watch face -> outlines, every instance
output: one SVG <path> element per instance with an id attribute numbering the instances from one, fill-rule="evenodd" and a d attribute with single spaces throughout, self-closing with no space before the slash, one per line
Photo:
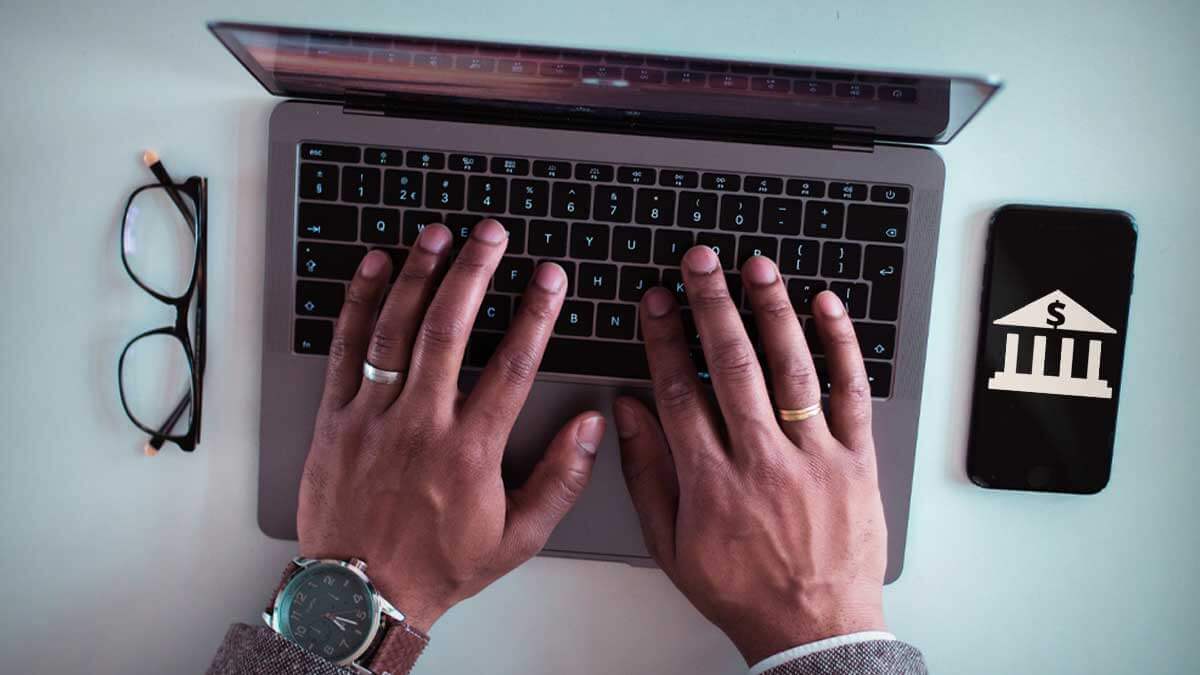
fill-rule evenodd
<path id="1" fill-rule="evenodd" d="M 352 570 L 338 564 L 318 563 L 303 570 L 285 588 L 277 610 L 279 632 L 285 637 L 328 660 L 339 663 L 349 661 L 373 638 L 379 618 L 378 608 L 374 607 L 373 596 L 366 582 Z"/>

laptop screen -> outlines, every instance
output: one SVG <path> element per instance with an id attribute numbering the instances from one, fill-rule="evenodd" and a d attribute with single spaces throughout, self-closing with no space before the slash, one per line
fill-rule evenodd
<path id="1" fill-rule="evenodd" d="M 947 143 L 1001 86 L 997 81 L 984 78 L 940 76 L 705 59 L 657 54 L 641 54 L 238 24 L 216 23 L 209 28 L 271 94 L 289 97 L 343 101 L 356 95 L 471 103 L 544 114 L 590 115 L 685 124 L 691 119 L 722 120 L 731 125 L 771 124 L 774 128 L 824 129 L 887 141 Z"/>

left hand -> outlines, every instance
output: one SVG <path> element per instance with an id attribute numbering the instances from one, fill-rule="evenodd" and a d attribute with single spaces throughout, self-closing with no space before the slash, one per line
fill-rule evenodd
<path id="1" fill-rule="evenodd" d="M 528 395 L 565 294 L 567 279 L 560 266 L 544 262 L 535 272 L 506 335 L 469 396 L 461 394 L 457 385 L 468 337 L 489 282 L 505 250 L 508 234 L 496 220 L 481 221 L 447 271 L 452 234 L 442 225 L 430 225 L 421 233 L 377 318 L 391 267 L 383 252 L 369 252 L 349 286 L 331 345 L 325 388 L 302 481 L 297 519 L 301 554 L 307 557 L 366 560 L 368 573 L 385 598 L 406 614 L 411 624 L 424 632 L 452 605 L 471 596 L 537 553 L 586 484 L 604 431 L 604 418 L 596 411 L 579 414 L 561 430 L 523 488 L 506 492 L 500 473 L 501 460 L 512 426 Z M 408 373 L 399 384 L 382 384 L 362 377 L 364 358 L 377 368 Z"/>

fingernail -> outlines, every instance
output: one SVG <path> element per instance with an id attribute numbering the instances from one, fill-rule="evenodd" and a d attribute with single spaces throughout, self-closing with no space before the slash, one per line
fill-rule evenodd
<path id="1" fill-rule="evenodd" d="M 707 274 L 713 272 L 719 264 L 719 260 L 714 251 L 709 246 L 695 246 L 686 253 L 683 260 L 688 269 L 693 272 L 703 274 Z"/>
<path id="2" fill-rule="evenodd" d="M 471 236 L 481 241 L 492 244 L 497 244 L 503 241 L 507 238 L 508 234 L 507 230 L 497 221 L 489 218 L 482 221 L 475 226 L 472 231 Z"/>
<path id="3" fill-rule="evenodd" d="M 644 297 L 645 306 L 651 317 L 656 318 L 662 317 L 669 313 L 674 305 L 674 299 L 668 290 L 657 287 L 649 290 Z"/>
<path id="4" fill-rule="evenodd" d="M 743 276 L 751 285 L 762 286 L 772 285 L 776 281 L 777 275 L 773 263 L 765 257 L 759 256 L 754 256 L 744 264 L 742 271 Z"/>
<path id="5" fill-rule="evenodd" d="M 539 266 L 534 277 L 535 284 L 547 292 L 554 293 L 558 292 L 563 286 L 565 279 L 565 273 L 560 266 L 554 263 L 545 263 Z"/>
<path id="6" fill-rule="evenodd" d="M 595 454 L 599 444 L 602 440 L 605 428 L 604 419 L 602 415 L 594 415 L 584 420 L 578 425 L 576 433 L 576 443 L 582 450 L 589 454 Z"/>
<path id="7" fill-rule="evenodd" d="M 829 291 L 825 291 L 817 295 L 815 303 L 819 312 L 826 317 L 833 319 L 840 318 L 844 313 L 844 306 L 840 298 L 835 294 Z"/>
<path id="8" fill-rule="evenodd" d="M 418 238 L 418 245 L 424 250 L 430 253 L 439 254 L 447 248 L 451 242 L 451 236 L 449 231 L 445 227 L 438 225 L 429 225 L 423 229 Z"/>
<path id="9" fill-rule="evenodd" d="M 369 278 L 375 278 L 381 275 L 388 260 L 388 255 L 381 251 L 375 250 L 368 253 L 363 260 L 361 267 L 361 272 L 364 277 Z"/>
<path id="10" fill-rule="evenodd" d="M 627 440 L 636 436 L 639 431 L 638 418 L 637 414 L 629 403 L 619 400 L 614 403 L 614 415 L 619 438 Z"/>

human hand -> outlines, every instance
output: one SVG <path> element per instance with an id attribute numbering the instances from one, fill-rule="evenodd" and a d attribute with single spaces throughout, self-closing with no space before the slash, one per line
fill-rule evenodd
<path id="1" fill-rule="evenodd" d="M 687 252 L 681 268 L 720 410 L 713 410 L 688 356 L 679 311 L 670 292 L 654 288 L 643 297 L 640 314 L 654 386 L 658 417 L 633 398 L 617 399 L 615 410 L 624 470 L 648 549 L 664 571 L 699 611 L 727 634 L 750 664 L 797 645 L 846 633 L 884 629 L 881 600 L 886 561 L 886 527 L 877 481 L 869 385 L 853 328 L 838 296 L 826 291 L 814 299 L 815 320 L 827 354 L 831 383 L 828 421 L 822 414 L 797 422 L 778 422 L 774 408 L 801 409 L 821 401 L 820 385 L 803 334 L 784 285 L 771 261 L 756 256 L 741 270 L 772 376 L 773 403 L 757 357 L 726 287 L 716 254 L 701 245 Z"/>
<path id="2" fill-rule="evenodd" d="M 460 394 L 457 382 L 468 338 L 489 281 L 505 249 L 508 234 L 498 222 L 484 219 L 450 265 L 451 232 L 439 224 L 424 228 L 376 319 L 390 271 L 389 257 L 380 251 L 367 254 L 349 286 L 331 345 L 324 392 L 301 484 L 297 520 L 301 554 L 310 558 L 365 559 L 370 577 L 383 596 L 407 614 L 409 623 L 426 632 L 448 608 L 477 592 L 537 553 L 587 482 L 605 425 L 599 412 L 584 412 L 563 426 L 524 486 L 507 493 L 500 477 L 501 458 L 514 421 L 526 399 L 565 294 L 566 274 L 556 264 L 542 264 L 536 271 L 505 337 L 469 395 Z M 381 370 L 408 371 L 405 381 L 382 385 L 362 376 L 364 358 Z"/>

